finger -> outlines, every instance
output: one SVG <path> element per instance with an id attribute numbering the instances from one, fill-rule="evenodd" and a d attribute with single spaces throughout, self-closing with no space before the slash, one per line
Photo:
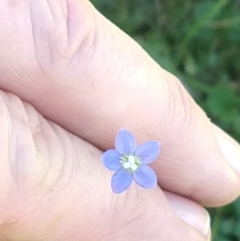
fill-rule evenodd
<path id="1" fill-rule="evenodd" d="M 222 152 L 230 164 L 233 169 L 240 175 L 240 158 L 239 160 L 240 155 L 240 151 L 239 144 L 232 138 L 223 131 L 218 127 L 214 125 L 213 127 L 217 140 Z"/>
<path id="2" fill-rule="evenodd" d="M 114 136 L 120 128 L 127 128 L 133 132 L 139 143 L 151 139 L 156 139 L 162 142 L 162 150 L 159 160 L 152 165 L 158 175 L 159 185 L 165 189 L 193 199 L 205 205 L 215 206 L 227 203 L 239 196 L 239 177 L 229 166 L 219 147 L 212 126 L 204 113 L 194 102 L 177 79 L 169 73 L 163 70 L 133 41 L 103 17 L 86 1 L 67 0 L 67 3 L 52 1 L 31 1 L 29 6 L 25 0 L 10 6 L 7 1 L 1 2 L 1 9 L 8 14 L 1 16 L 1 45 L 0 56 L 2 63 L 0 67 L 1 74 L 0 81 L 0 87 L 14 93 L 33 104 L 43 115 L 67 129 L 104 150 L 113 146 Z"/>
<path id="3" fill-rule="evenodd" d="M 121 195 L 116 195 L 111 192 L 110 185 L 111 173 L 106 171 L 99 161 L 101 153 L 98 149 L 77 137 L 71 134 L 52 122 L 46 121 L 31 105 L 21 102 L 15 95 L 0 93 L 0 107 L 1 113 L 0 128 L 1 132 L 0 139 L 1 150 L 0 185 L 2 193 L 0 200 L 0 210 L 1 214 L 0 239 L 16 241 L 31 240 L 65 241 L 70 240 L 74 241 L 85 240 L 121 241 L 126 240 L 132 241 L 137 240 L 153 240 L 203 241 L 207 239 L 200 229 L 194 229 L 178 217 L 159 188 L 151 190 L 144 190 L 135 186 Z M 185 207 L 184 213 L 188 212 Z"/>
<path id="4" fill-rule="evenodd" d="M 175 194 L 164 191 L 164 194 L 172 208 L 180 218 L 200 232 L 206 236 L 209 236 L 210 228 L 210 217 L 206 210 L 194 202 L 188 199 Z"/>

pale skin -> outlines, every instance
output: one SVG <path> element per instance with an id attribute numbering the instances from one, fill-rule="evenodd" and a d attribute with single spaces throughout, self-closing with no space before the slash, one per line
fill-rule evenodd
<path id="1" fill-rule="evenodd" d="M 209 218 L 203 206 L 215 207 L 230 203 L 238 197 L 240 192 L 240 147 L 232 138 L 212 124 L 205 114 L 189 95 L 176 77 L 164 70 L 156 63 L 129 37 L 98 13 L 87 0 L 11 0 L 1 0 L 0 5 L 0 107 L 1 114 L 0 125 L 1 164 L 0 169 L 0 240 L 23 241 L 27 240 L 48 241 L 160 241 L 210 241 Z M 122 128 L 129 129 L 135 136 L 139 144 L 148 140 L 159 140 L 163 146 L 159 159 L 150 166 L 157 172 L 159 187 L 147 191 L 135 185 L 120 195 L 112 194 L 110 183 L 112 173 L 103 166 L 100 160 L 102 152 L 113 147 L 115 134 Z"/>

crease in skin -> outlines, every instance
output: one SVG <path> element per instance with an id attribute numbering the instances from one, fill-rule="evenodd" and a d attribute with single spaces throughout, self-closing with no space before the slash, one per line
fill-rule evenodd
<path id="1" fill-rule="evenodd" d="M 18 143 L 22 137 L 22 131 L 27 123 L 28 119 L 25 112 L 24 111 L 21 113 L 20 109 L 24 110 L 22 103 L 19 99 L 14 96 L 10 94 L 5 94 L 1 93 L 3 94 L 2 96 L 9 111 L 9 114 L 12 128 L 11 131 L 11 136 L 9 137 L 10 145 L 11 146 L 15 146 L 15 150 L 10 154 L 13 154 L 12 158 L 8 159 L 10 160 L 10 164 L 14 178 L 16 181 L 17 187 L 19 192 L 23 191 L 22 190 L 22 185 L 24 185 L 24 183 L 25 177 L 24 179 L 25 174 L 27 174 L 26 170 L 23 171 L 23 175 L 20 175 L 19 169 L 21 169 L 22 162 L 24 162 L 24 159 L 29 159 L 34 158 L 35 154 L 35 148 L 34 143 L 33 143 L 31 138 L 29 138 L 29 132 L 28 134 L 24 136 L 27 137 L 27 142 L 25 139 L 21 139 L 21 145 L 18 144 Z M 18 110 L 15 115 L 14 113 L 13 115 L 11 108 L 11 102 L 15 102 L 16 106 L 18 106 Z M 29 146 L 31 151 L 24 151 Z M 22 123 L 23 128 L 20 126 L 22 125 L 18 123 Z M 16 160 L 20 159 L 20 163 Z"/>
<path id="2" fill-rule="evenodd" d="M 11 175 L 16 185 L 12 185 L 11 179 L 9 176 L 7 179 L 10 185 L 8 193 L 8 198 L 7 202 L 11 205 L 15 205 L 16 208 L 19 207 L 18 210 L 20 217 L 26 203 L 30 202 L 35 202 L 39 195 L 34 196 L 32 201 L 30 200 L 33 195 L 35 188 L 39 188 L 42 179 L 46 178 L 44 173 L 50 171 L 42 164 L 46 164 L 49 162 L 49 158 L 44 157 L 42 160 L 38 154 L 37 156 L 37 147 L 39 144 L 39 142 L 34 142 L 34 136 L 33 131 L 36 131 L 36 127 L 33 123 L 33 119 L 38 115 L 36 114 L 32 115 L 35 117 L 30 118 L 32 123 L 29 123 L 29 118 L 31 114 L 27 116 L 26 111 L 30 112 L 26 108 L 18 98 L 10 94 L 6 94 L 1 91 L 1 97 L 4 101 L 3 106 L 5 103 L 8 111 L 9 123 L 7 129 L 9 133 L 8 136 L 8 149 L 9 153 L 7 158 L 10 162 L 7 166 L 11 167 Z M 42 174 L 42 167 L 45 171 Z M 56 170 L 56 165 L 52 169 Z M 38 150 L 40 155 L 41 150 Z M 38 168 L 38 162 L 40 165 Z M 13 204 L 17 202 L 17 205 Z M 31 204 L 28 205 L 31 207 Z"/>
<path id="3" fill-rule="evenodd" d="M 39 186 L 43 185 L 45 181 L 49 175 L 49 173 L 51 158 L 50 154 L 49 145 L 46 144 L 46 137 L 42 131 L 41 130 L 42 121 L 41 120 L 38 115 L 37 117 L 35 114 L 34 118 L 37 118 L 37 122 L 39 122 L 39 128 L 35 129 L 30 127 L 32 130 L 33 140 L 35 141 L 36 145 L 36 159 L 40 166 L 41 164 L 39 163 L 45 163 L 43 164 L 42 164 L 42 168 L 39 168 L 40 174 L 38 174 L 42 177 L 38 184 Z M 44 159 L 49 161 L 43 161 Z"/>
<path id="4" fill-rule="evenodd" d="M 18 225 L 21 216 L 24 216 L 24 205 L 21 204 L 26 201 L 24 189 L 19 177 L 19 166 L 22 163 L 17 163 L 18 156 L 17 155 L 18 148 L 19 142 L 18 144 L 17 138 L 15 120 L 18 116 L 11 116 L 11 108 L 9 105 L 9 101 L 15 101 L 16 103 L 16 98 L 13 98 L 10 94 L 6 94 L 0 91 L 1 104 L 0 102 L 1 108 L 6 109 L 6 113 L 4 116 L 6 116 L 8 120 L 6 125 L 0 129 L 7 130 L 8 134 L 7 141 L 3 142 L 2 149 L 3 150 L 4 146 L 6 147 L 8 154 L 5 159 L 1 153 L 1 158 L 4 158 L 7 162 L 1 162 L 1 169 L 5 169 L 4 175 L 0 174 L 4 178 L 4 182 L 2 182 L 1 193 L 0 205 L 1 209 L 1 219 L 6 219 L 3 221 L 1 220 L 0 230 L 1 236 L 0 238 L 4 236 L 4 233 L 8 231 L 9 227 L 14 225 Z M 4 190 L 6 190 L 6 196 L 3 195 Z M 1 119 L 3 116 L 1 114 Z M 34 147 L 33 150 L 34 153 Z"/>
<path id="5" fill-rule="evenodd" d="M 98 21 L 93 13 L 93 7 L 90 2 L 83 1 L 67 0 L 68 8 L 68 13 L 67 24 L 69 40 L 69 46 L 71 46 L 72 50 L 72 55 L 73 57 L 74 53 L 79 53 L 82 49 L 83 43 L 87 38 L 89 41 L 88 47 L 90 45 L 89 49 L 92 49 L 92 46 L 96 47 L 95 42 L 96 38 L 95 31 L 94 31 Z"/>
<path id="6" fill-rule="evenodd" d="M 50 10 L 54 24 L 54 28 L 55 34 L 53 35 L 48 34 L 48 43 L 50 52 L 50 56 L 51 64 L 54 65 L 56 59 L 56 55 L 60 55 L 63 59 L 64 58 L 64 54 L 62 54 L 63 52 L 67 53 L 70 46 L 69 45 L 69 31 L 68 26 L 69 22 L 68 17 L 69 11 L 68 0 L 60 0 L 62 4 L 59 4 L 59 1 L 57 2 L 49 0 L 46 0 L 48 6 Z M 64 50 L 57 53 L 56 48 L 57 42 L 59 38 L 59 34 L 63 40 L 62 46 Z M 58 27 L 62 25 L 64 27 Z M 67 36 L 64 38 L 65 34 Z"/>
<path id="7" fill-rule="evenodd" d="M 159 81 L 159 79 L 152 79 L 151 76 L 155 76 L 164 70 L 155 62 L 151 58 L 148 53 L 145 52 L 140 45 L 136 44 L 128 35 L 121 30 L 116 28 L 116 26 L 104 17 L 96 13 L 97 17 L 99 15 L 99 19 L 96 29 L 100 28 L 102 36 L 104 33 L 104 29 L 108 28 L 108 32 L 105 31 L 105 37 L 108 41 L 98 41 L 97 46 L 103 46 L 103 49 L 107 44 L 108 51 L 106 51 L 110 53 L 109 48 L 113 47 L 115 53 L 116 49 L 116 46 L 119 46 L 119 51 L 125 50 L 124 51 L 123 57 L 116 61 L 113 54 L 109 54 L 112 59 L 109 63 L 109 66 L 117 62 L 117 63 L 123 59 L 127 59 L 128 77 L 120 79 L 121 81 L 124 80 L 122 83 L 128 85 L 132 88 L 142 89 L 146 93 L 164 94 L 167 87 L 162 84 L 164 80 Z M 116 38 L 115 44 L 108 46 L 109 42 L 109 40 L 114 38 L 115 34 L 121 35 L 121 38 L 117 37 Z M 123 42 L 127 42 L 129 44 L 122 49 Z M 106 54 L 101 53 L 104 57 L 106 63 Z M 142 61 L 142 59 L 145 59 L 144 66 Z M 124 56 L 127 52 L 127 58 Z M 91 63 L 92 65 L 96 65 L 96 63 Z M 126 63 L 123 64 L 125 69 Z M 99 58 L 95 56 L 95 59 Z M 115 70 L 114 67 L 111 69 Z M 97 26 L 101 25 L 102 22 L 102 26 Z M 141 77 L 144 76 L 144 79 Z M 136 53 L 140 53 L 139 55 Z"/>
<path id="8" fill-rule="evenodd" d="M 11 73 L 16 76 L 18 77 L 21 75 L 17 72 L 19 71 L 17 71 L 12 67 L 11 66 L 11 65 L 7 63 L 4 59 L 1 58 L 0 60 L 3 65 L 9 70 L 10 70 Z M 17 82 L 18 83 L 13 83 L 16 85 L 20 87 L 22 86 Z M 7 76 L 4 77 L 7 79 Z M 0 77 L 3 78 L 3 76 Z"/>
<path id="9" fill-rule="evenodd" d="M 151 61 L 144 63 L 144 67 L 139 60 L 143 58 L 143 56 L 136 56 L 136 50 L 141 50 L 140 51 L 148 61 L 150 57 L 147 53 L 143 52 L 140 46 L 135 44 L 133 40 L 123 32 L 120 30 L 117 31 L 121 32 L 123 38 L 115 37 L 116 28 L 111 22 L 107 21 L 104 17 L 99 14 L 96 14 L 96 23 L 94 31 L 95 31 L 98 38 L 94 43 L 95 54 L 90 54 L 92 57 L 91 65 L 94 66 L 102 65 L 108 63 L 109 68 L 105 69 L 108 66 L 103 66 L 103 70 L 107 72 L 111 72 L 120 73 L 117 79 L 122 80 L 122 86 L 126 85 L 133 89 L 141 89 L 145 92 L 150 93 L 157 93 L 164 94 L 164 87 L 160 85 L 158 80 L 154 81 L 149 81 L 151 74 L 161 70 L 153 68 L 157 66 L 153 66 Z M 125 41 L 132 43 L 125 47 L 124 52 L 120 45 Z M 120 60 L 125 58 L 125 53 L 129 54 L 128 55 L 127 60 L 127 65 Z M 108 41 L 105 41 L 105 39 L 113 39 L 112 41 L 113 43 L 115 38 L 115 44 L 110 46 Z M 104 63 L 98 63 L 97 61 L 103 59 L 99 56 L 104 56 L 105 60 Z M 111 47 L 114 51 L 114 54 L 104 54 L 107 52 L 111 53 Z M 107 84 L 114 84 L 114 79 L 109 83 Z M 142 81 L 142 76 L 145 76 L 144 81 Z M 119 51 L 115 50 L 119 47 Z"/>
<path id="10" fill-rule="evenodd" d="M 190 128 L 193 129 L 193 123 L 195 123 L 192 119 L 194 115 L 193 112 L 192 101 L 185 89 L 184 90 L 181 84 L 180 84 L 178 80 L 177 79 L 175 83 L 177 90 L 176 92 L 179 96 L 178 101 L 179 99 L 182 103 L 183 108 L 182 121 L 182 128 L 186 130 L 187 132 Z M 181 127 L 180 128 L 181 130 Z"/>
<path id="11" fill-rule="evenodd" d="M 55 186 L 57 185 L 64 189 L 64 187 L 61 183 L 65 176 L 70 176 L 69 172 L 65 173 L 69 168 L 69 163 L 71 167 L 71 161 L 67 161 L 67 159 L 71 159 L 73 157 L 66 156 L 66 153 L 71 153 L 70 150 L 71 148 L 67 147 L 71 144 L 66 145 L 66 139 L 68 142 L 68 136 L 58 127 L 54 124 L 50 122 L 45 120 L 40 116 L 41 122 L 41 132 L 43 136 L 43 140 L 46 144 L 43 148 L 47 150 L 48 156 L 48 166 L 47 171 L 45 176 L 40 183 L 42 187 L 46 187 L 50 190 L 55 190 Z M 60 133 L 64 133 L 61 139 L 60 137 Z M 41 143 L 38 143 L 38 147 L 39 145 Z M 70 166 L 70 170 L 72 169 Z"/>
<path id="12" fill-rule="evenodd" d="M 35 209 L 38 208 L 39 204 L 45 197 L 50 190 L 47 190 L 45 194 L 39 185 L 39 183 L 33 183 L 35 174 L 41 178 L 42 175 L 39 172 L 39 170 L 30 174 L 33 178 L 28 179 L 28 174 L 24 171 L 23 171 L 22 167 L 17 167 L 17 170 L 13 173 L 12 177 L 14 178 L 17 185 L 16 189 L 12 186 L 10 187 L 10 191 L 6 200 L 7 204 L 9 207 L 8 209 L 10 213 L 5 214 L 9 216 L 5 221 L 1 221 L 1 225 L 0 230 L 4 227 L 4 232 L 0 232 L 0 238 L 4 237 L 5 227 L 6 225 L 14 227 L 21 226 L 21 224 L 27 221 L 31 215 L 34 215 Z M 38 116 L 38 114 L 30 112 L 35 111 L 31 108 L 26 108 L 26 104 L 21 103 L 21 101 L 16 97 L 9 94 L 5 94 L 1 92 L 1 96 L 4 101 L 2 105 L 6 104 L 7 108 L 7 116 L 12 121 L 8 121 L 12 127 L 11 132 L 8 138 L 9 143 L 12 147 L 12 141 L 16 141 L 16 146 L 22 146 L 22 141 L 17 137 L 19 134 L 19 122 L 28 127 L 25 129 L 23 126 L 23 130 L 27 132 L 29 131 L 34 132 L 36 128 L 35 124 L 39 124 L 39 119 L 34 118 Z M 15 151 L 10 149 L 14 158 L 14 164 L 5 166 L 16 166 L 23 165 L 22 163 L 18 163 L 19 161 L 19 156 L 18 149 Z M 32 142 L 31 138 L 27 138 L 21 130 L 21 137 L 27 141 Z M 19 176 L 23 174 L 27 178 L 27 182 L 22 182 Z M 35 146 L 30 145 L 28 151 L 35 153 L 36 149 L 31 148 Z M 33 185 L 39 190 L 37 192 L 28 187 Z M 37 155 L 30 161 L 32 162 L 39 158 Z M 33 144 L 39 145 L 38 141 Z M 55 166 L 51 168 L 56 171 Z M 9 160 L 9 156 L 4 159 Z M 3 205 L 4 200 L 0 201 Z M 50 160 L 41 160 L 47 162 Z M 34 169 L 35 167 L 31 166 L 30 168 Z M 15 205 L 13 210 L 12 205 Z M 27 117 L 26 112 L 28 112 L 28 116 Z M 16 240 L 22 240 L 18 238 L 17 238 Z M 51 187 L 49 184 L 48 189 Z M 7 129 L 9 133 L 9 128 L 7 128 Z M 16 135 L 12 135 L 13 132 Z M 33 140 L 34 138 L 34 133 L 33 133 Z M 13 104 L 16 105 L 14 108 Z M 4 197 L 2 195 L 1 199 Z M 54 158 L 53 156 L 50 158 Z M 16 119 L 18 122 L 17 124 Z"/>
<path id="13" fill-rule="evenodd" d="M 62 165 L 61 171 L 60 171 L 57 179 L 55 181 L 53 186 L 52 184 L 52 190 L 59 191 L 64 190 L 69 184 L 74 172 L 73 173 L 74 167 L 74 163 L 77 163 L 76 154 L 74 151 L 72 151 L 74 147 L 73 146 L 67 133 L 61 129 L 61 128 L 50 122 L 51 123 L 49 123 L 52 129 L 55 133 L 58 133 L 58 137 L 61 141 L 61 145 L 63 150 Z M 66 153 L 72 153 L 67 155 L 66 154 Z M 54 168 L 54 166 L 51 167 Z M 77 171 L 77 169 L 74 170 Z"/>
<path id="14" fill-rule="evenodd" d="M 52 32 L 48 31 L 45 27 L 43 28 L 42 24 L 37 17 L 39 12 L 34 11 L 31 16 L 36 19 L 33 23 L 33 35 L 35 39 L 36 47 L 38 50 L 37 54 L 41 65 L 44 65 L 44 61 L 41 61 L 42 57 L 41 58 L 40 54 L 42 50 L 43 52 L 42 43 L 38 41 L 39 37 L 41 38 L 41 34 L 40 30 L 44 29 L 43 33 L 48 34 L 50 40 L 44 44 L 47 44 L 52 53 L 52 62 L 55 66 L 55 61 L 58 60 L 58 66 L 63 58 L 63 63 L 65 67 L 71 60 L 74 55 L 78 53 L 81 48 L 84 39 L 88 36 L 91 29 L 92 21 L 86 21 L 84 17 L 86 14 L 90 12 L 85 6 L 86 4 L 81 1 L 75 1 L 69 0 L 61 1 L 61 4 L 57 3 L 54 1 L 47 0 L 49 6 L 52 10 L 52 16 L 56 23 L 56 27 L 52 29 Z M 43 13 L 45 11 L 42 7 Z M 49 66 L 43 66 L 47 68 Z M 81 14 L 78 13 L 81 12 Z"/>
<path id="15" fill-rule="evenodd" d="M 164 118 L 169 119 L 169 133 L 171 130 L 171 124 L 172 126 L 171 120 L 174 120 L 176 115 L 181 116 L 181 119 L 179 119 L 179 123 L 182 123 L 180 127 L 179 126 L 179 130 L 186 130 L 186 132 L 191 128 L 194 121 L 192 121 L 192 117 L 194 116 L 194 113 L 192 113 L 193 107 L 191 98 L 187 91 L 185 90 L 178 79 L 170 73 L 165 70 L 162 70 L 162 73 L 167 83 L 168 91 L 168 102 L 167 100 L 168 106 L 164 109 L 163 110 L 164 115 L 163 113 Z M 183 103 L 180 106 L 179 103 Z M 172 78 L 169 77 L 171 76 Z M 182 108 L 179 107 L 181 106 Z"/>
<path id="16" fill-rule="evenodd" d="M 53 1 L 45 0 L 46 4 L 48 7 L 49 12 L 50 14 L 49 15 L 51 16 L 51 20 L 53 21 L 55 26 L 56 26 L 56 22 L 55 21 L 56 17 L 55 12 L 57 9 L 56 8 L 52 8 L 51 4 L 52 2 Z"/>
<path id="17" fill-rule="evenodd" d="M 66 25 L 67 39 L 67 46 L 71 45 L 70 44 L 70 40 L 69 42 L 70 38 L 70 34 L 69 29 L 70 24 L 69 17 L 69 4 L 67 0 L 66 3 L 66 9 L 67 9 L 65 14 L 66 18 L 65 16 L 66 20 Z"/>
<path id="18" fill-rule="evenodd" d="M 33 4 L 29 4 L 29 9 L 31 25 L 31 29 L 32 35 L 33 45 L 35 56 L 36 62 L 41 71 L 43 75 L 43 76 L 47 77 L 47 74 L 43 67 L 41 63 L 42 53 L 40 55 L 37 45 L 37 37 L 35 32 L 36 32 L 35 22 L 33 12 L 34 11 L 32 5 Z M 46 38 L 45 36 L 45 40 L 40 36 L 39 36 L 42 42 L 45 46 L 45 51 L 44 55 L 48 56 L 48 60 L 49 58 L 51 63 L 52 62 L 51 51 L 48 43 L 46 47 L 46 42 L 50 42 L 49 41 L 49 39 L 48 34 Z M 50 24 L 49 22 L 47 26 L 51 25 Z M 48 50 L 46 55 L 46 49 Z M 47 41 L 46 40 L 47 38 Z"/>
<path id="19" fill-rule="evenodd" d="M 8 108 L 4 105 L 4 100 L 1 95 L 0 98 L 0 103 L 1 109 L 0 107 L 1 119 L 0 123 L 1 133 L 0 139 L 1 147 L 1 167 L 0 174 L 1 172 L 0 178 L 1 198 L 5 201 L 0 204 L 1 210 L 0 224 L 0 228 L 7 225 L 8 223 L 15 222 L 12 218 L 10 214 L 10 218 L 7 211 L 6 208 L 8 204 L 8 196 L 11 190 L 11 187 L 16 187 L 16 180 L 10 165 L 9 164 L 9 159 L 12 159 L 11 150 L 13 151 L 15 150 L 15 146 L 11 146 L 10 139 L 12 135 L 12 124 L 9 116 L 9 112 Z M 6 185 L 5 181 L 6 179 L 12 181 Z"/>
<path id="20" fill-rule="evenodd" d="M 85 64 L 90 64 L 94 54 L 97 51 L 99 51 L 96 44 L 98 36 L 98 32 L 95 28 L 97 27 L 97 21 L 95 17 L 89 21 L 91 23 L 86 24 L 86 19 L 84 22 L 82 28 L 84 30 L 77 29 L 77 23 L 74 23 L 76 20 L 73 22 L 72 18 L 73 20 L 72 12 L 70 15 L 70 11 L 74 11 L 68 0 L 68 17 L 67 21 L 68 25 L 68 33 L 69 45 L 68 49 L 72 49 L 67 60 L 66 65 L 66 69 L 70 70 L 77 68 L 80 61 L 83 56 L 85 60 Z M 80 37 L 79 35 L 79 31 L 83 32 Z M 65 53 L 60 56 L 65 57 Z M 76 26 L 73 25 L 75 24 Z M 71 29 L 73 28 L 74 30 Z"/>
<path id="21" fill-rule="evenodd" d="M 32 115 L 28 115 L 27 112 L 26 107 L 19 98 L 11 94 L 8 94 L 8 99 L 5 101 L 8 106 L 9 110 L 14 129 L 13 129 L 15 136 L 15 140 L 17 147 L 15 161 L 17 167 L 16 174 L 20 179 L 18 180 L 20 184 L 25 185 L 25 179 L 28 183 L 28 179 L 31 173 L 28 169 L 34 169 L 36 166 L 36 158 L 37 152 L 36 147 L 36 143 L 31 132 L 36 131 L 36 126 L 32 128 L 30 126 L 29 118 Z M 17 107 L 17 112 L 16 110 Z"/>
<path id="22" fill-rule="evenodd" d="M 27 73 L 27 70 L 26 72 L 22 66 L 21 62 L 17 60 L 17 63 L 19 70 L 20 68 L 21 74 L 18 74 L 20 77 L 22 73 L 23 77 L 27 79 L 31 82 L 32 80 L 31 76 Z M 16 83 L 14 84 L 18 84 L 21 88 L 20 84 Z M 17 73 L 16 70 L 15 73 Z M 14 71 L 13 68 L 12 70 Z"/>

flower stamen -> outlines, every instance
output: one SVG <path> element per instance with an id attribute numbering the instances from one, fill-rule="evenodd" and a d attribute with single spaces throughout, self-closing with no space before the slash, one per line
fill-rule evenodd
<path id="1" fill-rule="evenodd" d="M 128 170 L 132 172 L 136 171 L 137 169 L 141 164 L 141 162 L 139 158 L 131 154 L 132 155 L 126 155 L 121 158 L 120 163 L 122 164 L 123 168 Z"/>

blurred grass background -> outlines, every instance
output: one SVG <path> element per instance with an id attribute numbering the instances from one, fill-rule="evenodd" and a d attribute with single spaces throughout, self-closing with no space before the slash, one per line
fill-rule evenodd
<path id="1" fill-rule="evenodd" d="M 199 105 L 205 110 L 210 118 L 240 142 L 240 1 L 224 0 L 153 0 L 91 0 L 97 9 L 104 15 L 127 33 L 133 38 L 164 68 L 178 76 L 183 82 Z M 240 241 L 240 199 L 232 204 L 222 208 L 209 210 L 212 217 L 212 221 L 213 241 Z"/>

